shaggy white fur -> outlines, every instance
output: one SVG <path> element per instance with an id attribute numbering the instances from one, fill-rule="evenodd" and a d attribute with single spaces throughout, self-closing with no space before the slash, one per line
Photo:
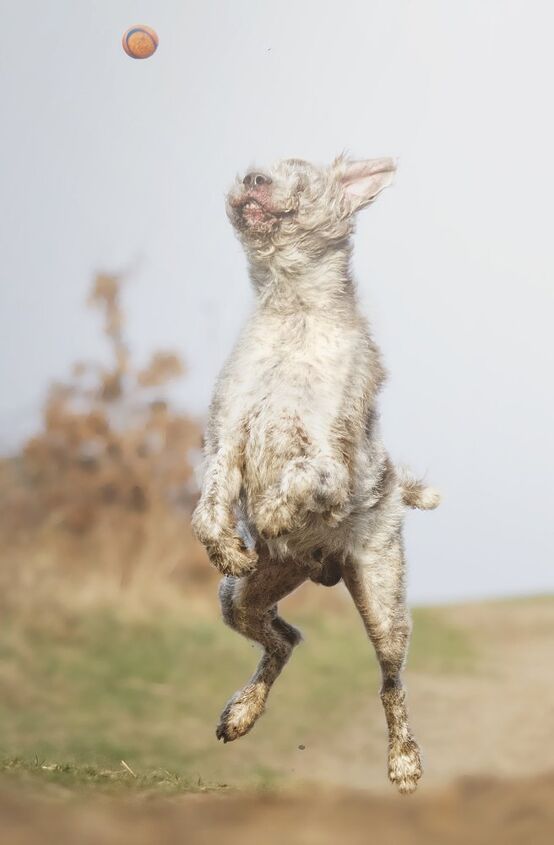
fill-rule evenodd
<path id="1" fill-rule="evenodd" d="M 429 509 L 439 504 L 438 493 L 391 463 L 379 434 L 376 398 L 385 377 L 380 355 L 358 306 L 350 265 L 355 214 L 392 183 L 396 164 L 390 157 L 356 162 L 341 156 L 329 167 L 317 167 L 300 160 L 283 160 L 267 171 L 253 171 L 235 183 L 228 196 L 227 212 L 245 249 L 257 304 L 217 382 L 207 426 L 201 497 L 192 522 L 211 559 L 226 577 L 221 592 L 224 619 L 240 632 L 262 644 L 265 653 L 253 678 L 226 706 L 217 733 L 225 742 L 246 733 L 263 711 L 269 690 L 298 640 L 300 634 L 277 615 L 276 601 L 307 578 L 330 585 L 344 578 L 378 654 L 383 674 L 382 698 L 389 729 L 389 775 L 404 793 L 414 789 L 421 772 L 418 748 L 409 731 L 400 674 L 408 646 L 410 623 L 404 600 L 404 564 L 401 531 L 406 506 Z"/>

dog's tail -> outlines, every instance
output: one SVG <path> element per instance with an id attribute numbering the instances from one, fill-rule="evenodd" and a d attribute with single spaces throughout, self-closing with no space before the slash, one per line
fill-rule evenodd
<path id="1" fill-rule="evenodd" d="M 405 505 L 414 509 L 431 510 L 435 508 L 440 504 L 441 498 L 440 493 L 434 488 L 425 484 L 422 480 L 417 479 L 407 468 L 403 467 L 398 469 L 398 473 L 402 494 L 402 498 Z"/>

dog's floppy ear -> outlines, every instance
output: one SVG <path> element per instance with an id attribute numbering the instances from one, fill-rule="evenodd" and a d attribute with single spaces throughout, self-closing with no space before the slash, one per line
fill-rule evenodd
<path id="1" fill-rule="evenodd" d="M 382 158 L 359 161 L 351 161 L 341 156 L 333 165 L 343 191 L 347 212 L 353 213 L 366 206 L 374 200 L 381 191 L 392 184 L 396 168 L 396 160 L 392 158 Z"/>

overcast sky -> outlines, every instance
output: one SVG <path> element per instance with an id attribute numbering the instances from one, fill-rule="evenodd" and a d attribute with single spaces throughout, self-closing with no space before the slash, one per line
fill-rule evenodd
<path id="1" fill-rule="evenodd" d="M 243 257 L 224 214 L 223 195 L 238 170 L 291 155 L 325 163 L 346 147 L 355 157 L 399 156 L 397 184 L 360 217 L 354 262 L 361 296 L 391 374 L 382 401 L 384 434 L 394 458 L 409 463 L 444 491 L 444 503 L 436 513 L 409 515 L 410 598 L 424 600 L 553 590 L 554 404 L 552 389 L 554 131 L 552 109 L 554 15 L 550 2 L 497 0 L 432 1 L 210 0 L 48 0 L 2 0 L 0 218 L 0 446 L 8 449 L 36 426 L 41 399 L 49 380 L 66 376 L 72 361 L 104 354 L 96 315 L 82 307 L 94 270 L 138 266 L 126 293 L 131 344 L 140 357 L 161 346 L 179 349 L 191 371 L 174 395 L 182 405 L 201 415 L 206 409 L 213 381 L 252 302 Z M 133 61 L 120 49 L 121 32 L 136 22 L 147 23 L 159 32 L 160 48 L 149 61 Z"/>

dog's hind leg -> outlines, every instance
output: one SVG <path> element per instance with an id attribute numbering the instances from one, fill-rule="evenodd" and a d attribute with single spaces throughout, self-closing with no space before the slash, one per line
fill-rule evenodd
<path id="1" fill-rule="evenodd" d="M 419 748 L 410 731 L 404 691 L 401 676 L 407 653 L 411 629 L 410 615 L 405 602 L 404 576 L 405 568 L 402 541 L 399 535 L 380 548 L 365 549 L 346 562 L 343 569 L 343 579 L 353 599 L 376 651 L 382 674 L 381 697 L 388 727 L 389 741 L 389 778 L 403 794 L 414 791 L 422 772 Z"/>
<path id="2" fill-rule="evenodd" d="M 263 653 L 255 673 L 245 687 L 234 694 L 223 710 L 216 732 L 217 737 L 225 742 L 231 741 L 247 733 L 264 711 L 269 691 L 301 638 L 301 633 L 277 614 L 277 602 L 301 584 L 308 576 L 307 570 L 291 561 L 270 561 L 261 559 L 255 572 L 241 578 L 229 576 L 221 582 L 220 597 L 224 621 L 233 629 L 262 646 Z"/>

